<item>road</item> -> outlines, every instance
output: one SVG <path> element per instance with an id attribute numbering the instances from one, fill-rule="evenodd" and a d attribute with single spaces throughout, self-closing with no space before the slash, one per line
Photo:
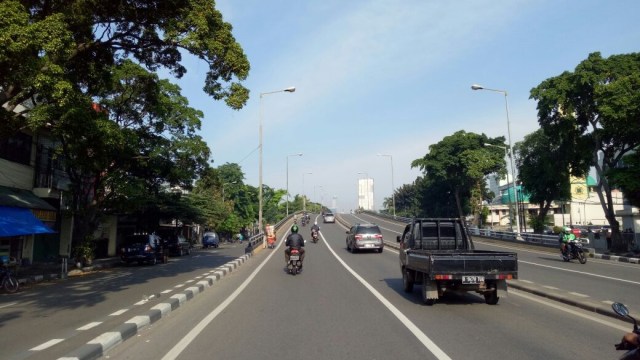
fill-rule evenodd
<path id="1" fill-rule="evenodd" d="M 295 277 L 285 273 L 281 242 L 283 234 L 279 234 L 280 245 L 277 249 L 261 251 L 244 266 L 170 315 L 107 353 L 109 359 L 195 359 L 199 358 L 240 359 L 256 358 L 277 359 L 384 359 L 393 358 L 416 359 L 515 358 L 524 359 L 541 359 L 611 358 L 617 355 L 612 346 L 630 326 L 624 322 L 514 290 L 496 306 L 485 305 L 482 297 L 475 294 L 450 294 L 432 308 L 422 305 L 417 290 L 412 294 L 403 294 L 397 252 L 388 248 L 382 253 L 348 253 L 344 247 L 345 228 L 337 224 L 322 224 L 321 233 L 322 241 L 317 244 L 307 243 L 307 259 L 302 273 Z"/>
<path id="2" fill-rule="evenodd" d="M 244 252 L 244 247 L 234 244 L 229 244 L 217 249 L 195 251 L 189 256 L 171 258 L 168 264 L 119 267 L 80 277 L 72 277 L 67 280 L 42 283 L 14 294 L 0 294 L 0 346 L 2 359 L 53 359 L 61 356 L 133 317 L 145 313 L 148 308 L 178 292 L 196 276 L 241 256 Z"/>

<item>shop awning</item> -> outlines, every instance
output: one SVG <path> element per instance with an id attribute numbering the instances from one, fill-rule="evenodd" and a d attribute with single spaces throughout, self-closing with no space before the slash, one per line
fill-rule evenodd
<path id="1" fill-rule="evenodd" d="M 26 208 L 0 206 L 0 237 L 9 237 L 14 236 L 35 234 L 54 233 L 54 231 L 47 227 L 44 223 L 34 216 L 30 209 Z"/>

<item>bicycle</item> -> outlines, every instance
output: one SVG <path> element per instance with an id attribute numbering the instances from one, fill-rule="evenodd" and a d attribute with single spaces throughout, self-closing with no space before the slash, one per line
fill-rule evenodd
<path id="1" fill-rule="evenodd" d="M 8 267 L 4 266 L 4 267 L 0 268 L 0 287 L 4 288 L 6 292 L 11 293 L 15 293 L 19 287 L 19 283 L 17 279 Z"/>

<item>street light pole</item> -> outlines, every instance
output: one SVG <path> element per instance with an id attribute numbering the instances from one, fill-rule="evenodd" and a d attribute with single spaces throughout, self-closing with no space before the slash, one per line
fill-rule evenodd
<path id="1" fill-rule="evenodd" d="M 286 215 L 288 218 L 289 212 L 289 190 L 288 181 L 289 177 L 288 166 L 288 161 L 289 157 L 294 156 L 301 156 L 304 154 L 300 153 L 296 153 L 296 154 L 287 155 L 286 160 L 286 189 L 287 193 L 286 210 Z"/>
<path id="2" fill-rule="evenodd" d="M 307 173 L 303 173 L 303 207 L 303 211 L 306 211 L 306 195 L 305 186 L 305 182 L 304 177 L 305 179 L 305 174 L 307 174 L 311 175 L 313 173 L 311 172 L 305 172 Z"/>
<path id="3" fill-rule="evenodd" d="M 391 172 L 392 192 L 392 196 L 393 216 L 395 219 L 396 215 L 395 195 L 394 177 L 393 160 L 393 159 L 392 155 L 388 154 L 377 154 L 377 156 L 388 157 L 390 158 L 391 162 Z"/>
<path id="4" fill-rule="evenodd" d="M 513 162 L 513 149 L 511 139 L 510 124 L 508 102 L 508 95 L 507 91 L 503 90 L 494 89 L 486 88 L 480 85 L 474 84 L 471 87 L 472 90 L 484 90 L 496 92 L 504 94 L 505 102 L 505 106 L 507 119 L 508 133 L 509 148 L 510 166 L 511 164 L 512 182 L 513 190 L 515 198 L 515 209 L 516 231 L 517 237 L 519 237 L 520 231 L 519 210 L 517 204 L 518 201 L 517 196 L 516 178 L 515 173 L 515 168 Z"/>
<path id="5" fill-rule="evenodd" d="M 290 87 L 284 89 L 275 91 L 260 93 L 259 102 L 259 122 L 260 120 L 259 127 L 259 216 L 258 223 L 259 229 L 263 228 L 262 220 L 263 210 L 263 188 L 262 180 L 263 168 L 262 164 L 263 152 L 263 112 L 262 99 L 264 95 L 272 94 L 282 92 L 295 92 L 295 87 Z"/>

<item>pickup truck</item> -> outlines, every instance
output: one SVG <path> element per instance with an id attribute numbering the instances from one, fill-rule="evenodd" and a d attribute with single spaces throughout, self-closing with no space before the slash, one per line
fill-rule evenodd
<path id="1" fill-rule="evenodd" d="M 400 244 L 400 262 L 403 280 L 403 290 L 408 293 L 412 292 L 414 284 L 422 284 L 422 298 L 426 305 L 433 305 L 445 291 L 474 291 L 483 295 L 487 304 L 493 305 L 497 304 L 500 296 L 506 296 L 507 292 L 506 280 L 517 279 L 517 253 L 476 250 L 464 224 L 459 218 L 415 218 L 405 228 L 402 235 L 397 236 L 397 240 Z"/>

